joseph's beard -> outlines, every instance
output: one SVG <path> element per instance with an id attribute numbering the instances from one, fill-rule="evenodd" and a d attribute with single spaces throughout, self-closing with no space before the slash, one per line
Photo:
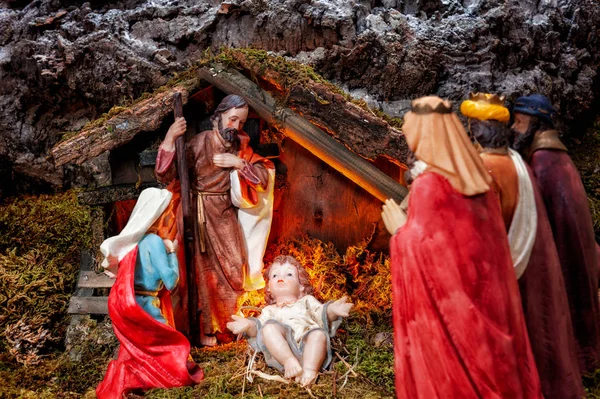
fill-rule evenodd
<path id="1" fill-rule="evenodd" d="M 224 129 L 221 120 L 219 120 L 217 125 L 218 131 L 221 136 L 226 142 L 231 143 L 236 147 L 238 146 L 239 142 L 239 138 L 238 136 L 239 132 L 237 129 L 229 127 L 225 128 Z"/>
<path id="2" fill-rule="evenodd" d="M 235 142 L 238 137 L 238 130 L 234 128 L 226 128 L 219 131 L 221 135 L 224 140 L 231 143 Z"/>
<path id="3" fill-rule="evenodd" d="M 522 134 L 515 130 L 511 129 L 514 138 L 511 147 L 518 152 L 522 154 L 530 147 L 533 141 L 537 128 L 531 125 L 526 132 L 527 133 Z"/>

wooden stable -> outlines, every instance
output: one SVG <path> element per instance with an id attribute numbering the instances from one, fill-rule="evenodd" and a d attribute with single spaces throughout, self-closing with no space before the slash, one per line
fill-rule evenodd
<path id="1" fill-rule="evenodd" d="M 333 243 L 340 251 L 370 237 L 375 247 L 384 245 L 389 237 L 380 221 L 381 203 L 386 198 L 402 199 L 407 193 L 402 184 L 405 168 L 402 163 L 407 152 L 400 132 L 372 113 L 348 101 L 337 93 L 328 92 L 328 87 L 316 83 L 292 88 L 287 95 L 291 109 L 280 105 L 281 86 L 272 84 L 277 79 L 276 72 L 270 71 L 261 78 L 249 79 L 240 71 L 216 65 L 200 69 L 197 79 L 204 81 L 195 92 L 187 92 L 185 88 L 175 87 L 134 105 L 129 110 L 81 132 L 76 136 L 57 145 L 52 151 L 57 166 L 72 162 L 81 164 L 110 150 L 111 185 L 80 194 L 80 201 L 103 210 L 103 225 L 108 225 L 105 236 L 117 234 L 126 221 L 127 214 L 118 221 L 115 209 L 131 207 L 142 188 L 158 185 L 153 174 L 156 146 L 163 138 L 172 121 L 172 95 L 180 91 L 186 104 L 183 111 L 188 123 L 187 139 L 211 127 L 208 119 L 222 98 L 228 94 L 239 94 L 246 98 L 252 110 L 244 129 L 251 137 L 251 144 L 256 152 L 273 160 L 276 166 L 274 217 L 269 242 L 297 237 L 303 234 Z M 77 291 L 70 302 L 69 313 L 107 313 L 107 296 L 92 296 L 93 292 L 105 293 L 114 281 L 103 275 L 97 275 L 90 266 L 92 255 L 83 258 Z M 268 141 L 275 131 L 284 134 L 273 142 Z M 314 101 L 310 103 L 310 93 L 315 93 Z"/>

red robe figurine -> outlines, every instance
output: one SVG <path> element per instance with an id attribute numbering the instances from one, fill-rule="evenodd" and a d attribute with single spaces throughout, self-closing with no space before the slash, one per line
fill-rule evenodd
<path id="1" fill-rule="evenodd" d="M 106 240 L 101 247 L 102 252 L 113 264 L 119 259 L 117 277 L 111 290 L 108 303 L 109 311 L 115 333 L 120 343 L 118 358 L 110 362 L 104 378 L 95 391 L 99 399 L 120 399 L 133 390 L 145 390 L 153 388 L 168 388 L 195 385 L 203 379 L 203 371 L 194 364 L 190 356 L 190 345 L 185 336 L 172 327 L 173 322 L 172 311 L 169 293 L 164 288 L 158 292 L 162 314 L 169 325 L 156 320 L 136 302 L 136 295 L 142 294 L 134 289 L 134 282 L 138 252 L 137 242 L 149 231 L 156 231 L 160 236 L 164 236 L 163 218 L 159 218 L 169 203 L 172 195 L 166 190 L 153 189 L 143 190 L 127 225 L 120 235 Z"/>
<path id="2" fill-rule="evenodd" d="M 422 171 L 412 184 L 407 219 L 391 238 L 392 276 L 395 348 L 396 393 L 399 399 L 542 398 L 539 379 L 529 343 L 503 220 L 494 195 L 489 189 L 491 179 L 449 103 L 437 97 L 426 97 L 414 101 L 403 128 L 409 147 L 418 159 L 414 168 Z M 403 222 L 402 211 L 393 201 L 387 200 L 382 217 L 388 229 L 395 230 Z"/>
<path id="3" fill-rule="evenodd" d="M 568 298 L 580 369 L 582 373 L 592 372 L 599 366 L 600 356 L 600 306 L 598 298 L 598 256 L 589 204 L 580 176 L 566 149 L 554 128 L 553 116 L 557 113 L 547 97 L 535 94 L 525 97 L 518 98 L 513 109 L 514 121 L 512 129 L 515 134 L 514 147 L 524 155 L 524 159 L 529 163 L 538 183 L 547 212 L 559 256 Z"/>

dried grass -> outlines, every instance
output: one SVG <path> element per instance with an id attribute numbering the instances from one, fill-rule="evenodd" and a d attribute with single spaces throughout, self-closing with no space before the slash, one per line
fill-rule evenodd
<path id="1" fill-rule="evenodd" d="M 354 246 L 349 246 L 344 255 L 340 255 L 332 243 L 327 243 L 305 236 L 299 238 L 275 244 L 269 248 L 265 257 L 265 264 L 270 263 L 274 257 L 280 254 L 290 255 L 294 257 L 306 268 L 315 291 L 315 296 L 322 301 L 336 300 L 347 294 L 354 305 L 352 317 L 370 326 L 377 322 L 389 323 L 391 319 L 391 286 L 389 257 L 380 253 L 372 253 L 366 249 L 366 242 L 362 242 Z"/>

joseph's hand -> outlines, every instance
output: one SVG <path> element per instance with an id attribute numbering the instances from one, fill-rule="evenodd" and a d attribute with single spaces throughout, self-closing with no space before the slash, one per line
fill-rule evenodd
<path id="1" fill-rule="evenodd" d="M 213 163 L 217 166 L 223 168 L 231 168 L 242 169 L 244 166 L 243 160 L 234 154 L 225 153 L 223 154 L 217 154 L 213 156 Z"/>
<path id="2" fill-rule="evenodd" d="M 175 151 L 175 142 L 177 138 L 183 135 L 186 131 L 187 126 L 185 118 L 180 117 L 175 119 L 175 121 L 170 127 L 165 137 L 165 139 L 162 145 L 162 148 L 167 151 Z"/>

